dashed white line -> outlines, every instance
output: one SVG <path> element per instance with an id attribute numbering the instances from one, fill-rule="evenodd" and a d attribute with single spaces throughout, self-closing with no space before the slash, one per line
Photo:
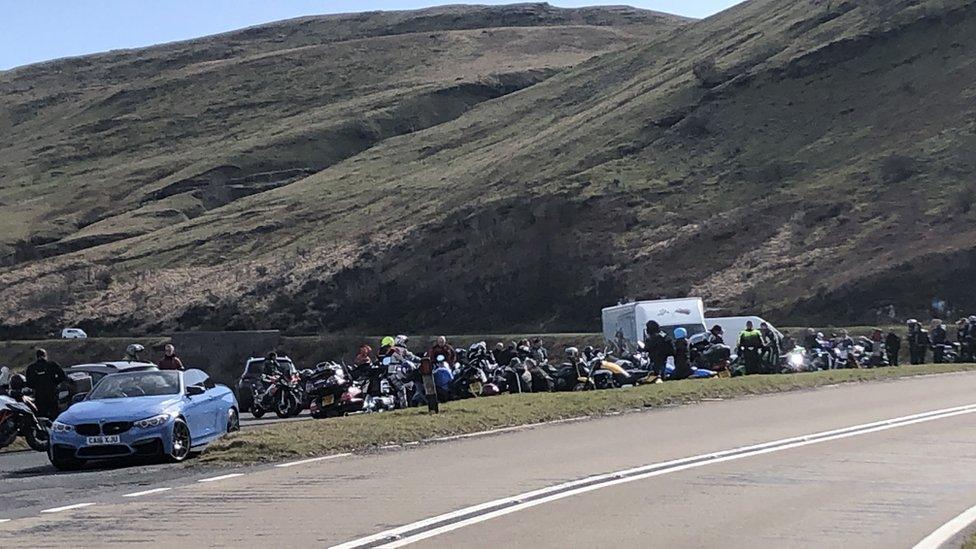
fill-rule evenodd
<path id="1" fill-rule="evenodd" d="M 941 547 L 954 537 L 976 521 L 976 506 L 973 506 L 946 523 L 914 546 L 914 549 L 937 549 Z"/>
<path id="2" fill-rule="evenodd" d="M 343 453 L 341 454 L 337 454 L 306 459 L 290 462 L 274 465 L 278 468 L 285 468 L 300 465 L 322 461 L 330 460 L 345 457 L 352 455 L 351 453 Z"/>
<path id="3" fill-rule="evenodd" d="M 157 488 L 138 492 L 125 494 L 121 497 L 133 498 L 131 497 L 138 497 L 152 494 L 159 493 L 171 490 L 173 488 L 167 487 Z"/>
<path id="4" fill-rule="evenodd" d="M 197 482 L 203 483 L 212 482 L 223 480 L 231 478 L 243 476 L 245 473 L 230 473 L 232 474 L 227 474 L 198 480 Z"/>
<path id="5" fill-rule="evenodd" d="M 71 510 L 82 508 L 94 505 L 96 504 L 93 502 L 89 502 L 85 503 L 81 503 L 59 507 L 43 510 L 39 512 L 43 513 L 56 513 Z"/>

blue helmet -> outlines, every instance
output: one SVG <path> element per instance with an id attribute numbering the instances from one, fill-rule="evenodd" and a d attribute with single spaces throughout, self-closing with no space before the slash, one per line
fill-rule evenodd
<path id="1" fill-rule="evenodd" d="M 685 339 L 687 336 L 687 331 L 684 327 L 679 327 L 674 330 L 674 335 L 675 339 Z"/>

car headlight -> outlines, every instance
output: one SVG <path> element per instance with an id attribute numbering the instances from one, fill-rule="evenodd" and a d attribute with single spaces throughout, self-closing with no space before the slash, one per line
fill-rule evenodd
<path id="1" fill-rule="evenodd" d="M 169 414 L 163 414 L 133 422 L 134 426 L 140 428 L 150 428 L 160 426 L 164 424 L 172 418 Z"/>
<path id="2" fill-rule="evenodd" d="M 59 433 L 70 432 L 74 431 L 74 426 L 56 421 L 51 425 L 51 431 Z"/>

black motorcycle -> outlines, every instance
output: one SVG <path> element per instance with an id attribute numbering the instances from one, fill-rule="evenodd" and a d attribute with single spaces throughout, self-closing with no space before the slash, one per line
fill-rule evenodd
<path id="1" fill-rule="evenodd" d="M 13 443 L 17 436 L 23 436 L 31 449 L 41 452 L 47 452 L 49 444 L 49 432 L 51 425 L 51 420 L 37 416 L 37 409 L 30 397 L 30 390 L 25 388 L 21 394 L 0 394 L 0 448 L 6 447 Z"/>
<path id="2" fill-rule="evenodd" d="M 304 389 L 310 401 L 309 409 L 313 418 L 336 417 L 363 411 L 365 401 L 363 393 L 357 385 L 353 382 L 351 374 L 344 365 L 329 363 L 319 364 L 307 377 Z"/>

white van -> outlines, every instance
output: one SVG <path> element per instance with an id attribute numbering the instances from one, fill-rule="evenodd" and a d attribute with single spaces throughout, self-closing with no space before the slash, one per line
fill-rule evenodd
<path id="1" fill-rule="evenodd" d="M 760 324 L 765 322 L 779 339 L 782 339 L 783 335 L 773 324 L 758 316 L 739 316 L 731 317 L 706 318 L 705 321 L 709 330 L 716 325 L 720 326 L 723 331 L 723 335 L 726 345 L 733 348 L 733 353 L 740 334 L 745 328 L 746 322 L 752 321 L 755 329 L 759 329 Z"/>
<path id="2" fill-rule="evenodd" d="M 652 320 L 656 321 L 668 337 L 672 336 L 674 329 L 681 327 L 686 329 L 689 336 L 706 331 L 703 302 L 700 298 L 673 299 L 633 302 L 602 309 L 603 335 L 605 340 L 612 343 L 617 341 L 619 333 L 631 346 L 636 346 L 638 341 L 642 341 L 646 323 Z"/>
<path id="3" fill-rule="evenodd" d="M 64 339 L 87 339 L 87 335 L 86 332 L 79 328 L 66 328 L 62 330 L 61 337 Z"/>

